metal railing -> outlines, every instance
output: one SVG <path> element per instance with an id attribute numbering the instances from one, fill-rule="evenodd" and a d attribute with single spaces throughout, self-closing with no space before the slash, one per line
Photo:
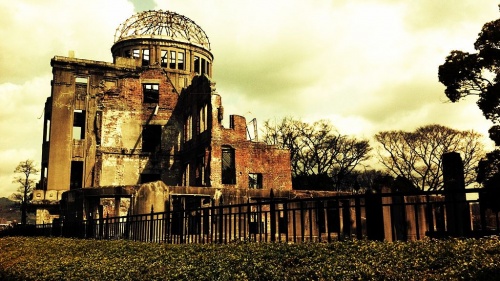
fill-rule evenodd
<path id="1" fill-rule="evenodd" d="M 447 192 L 443 191 L 408 193 L 375 193 L 344 195 L 318 198 L 299 199 L 269 198 L 243 204 L 213 206 L 201 208 L 168 210 L 164 212 L 151 212 L 147 214 L 116 217 L 106 217 L 76 221 L 68 221 L 62 220 L 60 224 L 50 226 L 52 235 L 99 239 L 125 239 L 163 243 L 226 243 L 237 241 L 276 242 L 327 242 L 352 238 L 395 241 L 419 240 L 425 237 L 476 237 L 500 233 L 498 213 L 486 208 L 479 195 L 485 189 L 468 189 L 464 191 Z"/>

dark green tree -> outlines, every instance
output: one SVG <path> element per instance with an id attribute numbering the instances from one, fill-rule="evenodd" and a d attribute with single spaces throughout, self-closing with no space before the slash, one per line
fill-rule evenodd
<path id="1" fill-rule="evenodd" d="M 456 102 L 465 97 L 470 96 L 478 96 L 478 105 L 486 119 L 492 121 L 494 125 L 489 129 L 489 136 L 495 143 L 497 147 L 500 146 L 500 34 L 500 19 L 485 23 L 474 44 L 475 52 L 470 53 L 456 50 L 452 51 L 446 59 L 444 64 L 439 67 L 439 81 L 446 87 L 445 93 L 450 101 Z M 488 185 L 488 178 L 493 177 L 498 169 L 490 169 L 487 173 L 484 167 L 492 167 L 496 165 L 496 157 L 500 152 L 496 151 L 491 153 L 484 161 L 493 161 L 490 163 L 483 162 L 483 169 L 479 176 L 478 181 L 484 185 Z"/>

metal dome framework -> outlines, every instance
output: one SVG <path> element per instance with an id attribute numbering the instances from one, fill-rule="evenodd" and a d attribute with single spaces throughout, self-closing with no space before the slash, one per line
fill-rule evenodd
<path id="1" fill-rule="evenodd" d="M 160 10 L 158 11 L 146 11 L 138 13 L 134 15 L 118 26 L 115 33 L 114 39 L 114 43 L 124 40 L 136 38 L 150 38 L 167 39 L 177 41 L 187 42 L 204 48 L 210 51 L 210 43 L 207 35 L 200 26 L 190 19 L 182 15 L 173 12 Z"/>

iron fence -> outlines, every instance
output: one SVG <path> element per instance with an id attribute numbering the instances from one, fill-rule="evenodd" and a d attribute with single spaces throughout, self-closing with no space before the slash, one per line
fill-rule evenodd
<path id="1" fill-rule="evenodd" d="M 273 198 L 272 193 L 269 198 L 243 204 L 213 206 L 200 208 L 168 210 L 164 212 L 153 212 L 153 208 L 149 214 L 106 217 L 76 221 L 63 220 L 56 224 L 36 227 L 43 229 L 40 233 L 70 237 L 101 239 L 128 239 L 138 241 L 181 244 L 186 243 L 229 243 L 233 241 L 279 242 L 327 242 L 352 238 L 395 241 L 419 240 L 425 237 L 476 237 L 500 233 L 498 212 L 486 207 L 484 200 L 484 189 L 469 189 L 464 191 L 443 191 L 408 193 L 374 193 L 341 195 L 328 197 L 301 199 Z"/>

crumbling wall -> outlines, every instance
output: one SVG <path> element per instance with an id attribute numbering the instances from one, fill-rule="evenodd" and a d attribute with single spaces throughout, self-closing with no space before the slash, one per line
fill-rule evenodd
<path id="1" fill-rule="evenodd" d="M 162 179 L 172 184 L 178 178 L 177 171 L 172 169 L 163 169 L 163 167 L 172 167 L 172 160 L 170 156 L 175 150 L 177 143 L 177 137 L 180 133 L 179 126 L 172 116 L 173 110 L 177 103 L 178 96 L 165 73 L 160 69 L 150 69 L 135 77 L 121 79 L 118 84 L 118 90 L 103 96 L 99 106 L 102 108 L 100 157 L 98 170 L 99 176 L 98 186 L 140 184 L 140 174 L 159 174 Z M 152 152 L 143 151 L 142 143 L 144 126 L 157 125 L 162 127 L 160 138 L 160 147 L 158 151 Z M 159 84 L 159 103 L 143 103 L 143 88 L 144 83 Z"/>

